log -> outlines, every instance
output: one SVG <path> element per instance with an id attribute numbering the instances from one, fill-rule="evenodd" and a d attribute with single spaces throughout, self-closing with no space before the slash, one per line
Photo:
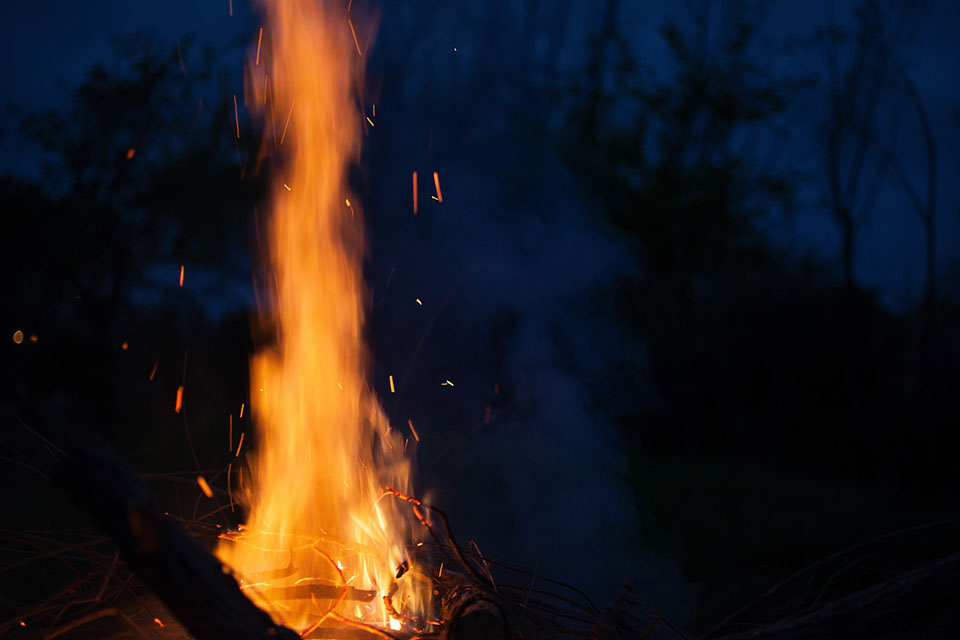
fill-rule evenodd
<path id="1" fill-rule="evenodd" d="M 507 640 L 507 628 L 502 610 L 495 600 L 493 595 L 484 588 L 465 581 L 446 591 L 442 600 L 442 616 L 446 623 L 443 634 L 444 640 Z"/>
<path id="2" fill-rule="evenodd" d="M 186 533 L 158 507 L 141 478 L 103 442 L 92 438 L 73 450 L 62 462 L 56 473 L 57 482 L 74 500 L 112 539 L 132 571 L 149 587 L 197 640 L 298 640 L 298 634 L 285 627 L 275 624 L 267 613 L 260 609 L 244 595 L 227 567 Z"/>

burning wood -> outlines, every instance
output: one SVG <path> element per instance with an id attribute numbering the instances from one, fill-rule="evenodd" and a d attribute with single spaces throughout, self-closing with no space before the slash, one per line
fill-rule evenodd
<path id="1" fill-rule="evenodd" d="M 379 499 L 385 483 L 409 492 L 411 467 L 401 435 L 392 429 L 367 383 L 362 339 L 364 287 L 361 267 L 364 241 L 360 211 L 345 176 L 359 155 L 364 123 L 374 124 L 356 104 L 362 80 L 361 42 L 366 36 L 361 15 L 311 0 L 263 1 L 264 26 L 248 65 L 248 104 L 254 117 L 271 118 L 258 93 L 270 76 L 271 102 L 290 106 L 277 149 L 265 140 L 261 153 L 272 157 L 273 189 L 265 265 L 273 272 L 272 287 L 262 292 L 262 320 L 277 328 L 278 343 L 256 355 L 251 363 L 252 409 L 259 430 L 257 448 L 250 454 L 246 488 L 251 490 L 247 525 L 242 534 L 223 536 L 217 554 L 241 576 L 259 574 L 286 561 L 292 573 L 274 578 L 265 586 L 244 580 L 245 592 L 278 620 L 296 629 L 316 629 L 318 616 L 327 623 L 347 614 L 365 624 L 396 631 L 403 625 L 387 610 L 381 598 L 347 599 L 345 593 L 394 593 L 408 618 L 428 619 L 432 590 L 409 574 L 398 577 L 396 567 L 406 562 L 415 522 L 399 504 Z"/>

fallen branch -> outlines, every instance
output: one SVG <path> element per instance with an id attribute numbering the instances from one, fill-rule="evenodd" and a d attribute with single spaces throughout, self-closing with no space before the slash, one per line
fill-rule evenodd
<path id="1" fill-rule="evenodd" d="M 57 473 L 58 483 L 109 535 L 134 573 L 146 583 L 197 640 L 296 640 L 300 637 L 291 630 L 274 623 L 268 614 L 257 607 L 243 594 L 228 568 L 190 537 L 154 503 L 150 491 L 134 471 L 104 444 L 96 441 L 88 441 L 64 459 Z"/>

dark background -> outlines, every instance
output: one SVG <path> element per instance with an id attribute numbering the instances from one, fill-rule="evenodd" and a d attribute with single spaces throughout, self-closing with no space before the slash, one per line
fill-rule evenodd
<path id="1" fill-rule="evenodd" d="M 448 510 L 462 538 L 476 540 L 483 552 L 580 585 L 602 602 L 627 577 L 651 607 L 700 632 L 798 568 L 861 540 L 909 527 L 749 611 L 743 622 L 775 617 L 955 551 L 955 524 L 913 529 L 956 517 L 960 259 L 958 252 L 960 101 L 956 86 L 958 9 L 953 2 L 601 2 L 384 2 L 368 68 L 367 116 L 376 113 L 354 181 L 367 216 L 372 379 L 396 428 L 412 420 L 420 434 L 418 491 Z M 255 214 L 267 181 L 253 171 L 260 126 L 241 108 L 238 140 L 231 96 L 242 96 L 242 64 L 260 23 L 245 2 L 223 3 L 23 3 L 5 10 L 0 196 L 0 387 L 4 508 L 9 529 L 60 526 L 70 515 L 43 474 L 50 459 L 22 423 L 61 442 L 86 429 L 101 433 L 143 472 L 195 468 L 187 432 L 203 469 L 226 465 L 228 417 L 253 436 L 239 405 L 247 401 Z M 4 584 L 4 601 L 27 601 L 48 585 Z M 420 174 L 420 215 L 411 214 L 410 174 Z M 431 172 L 439 172 L 444 202 L 431 201 Z M 176 388 L 184 384 L 184 412 L 173 412 Z"/>

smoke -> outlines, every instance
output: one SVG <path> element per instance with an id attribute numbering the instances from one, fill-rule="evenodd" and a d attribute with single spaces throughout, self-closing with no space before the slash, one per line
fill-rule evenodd
<path id="1" fill-rule="evenodd" d="M 396 429 L 412 420 L 419 434 L 417 491 L 449 512 L 458 538 L 475 541 L 484 554 L 581 587 L 602 605 L 625 578 L 653 602 L 676 604 L 685 586 L 678 566 L 644 547 L 641 518 L 628 484 L 630 450 L 616 423 L 616 418 L 648 401 L 643 350 L 616 312 L 618 282 L 638 274 L 626 242 L 607 226 L 598 204 L 585 195 L 559 156 L 556 141 L 516 113 L 494 107 L 469 86 L 462 78 L 438 96 L 427 89 L 431 67 L 423 67 L 402 86 L 384 87 L 377 101 L 377 119 L 368 144 L 366 209 L 371 252 L 368 280 L 372 284 L 370 325 L 375 383 Z M 418 171 L 418 215 L 412 214 L 412 171 Z M 434 199 L 433 170 L 442 185 L 443 203 Z M 385 382 L 391 374 L 398 383 L 394 395 Z M 514 584 L 530 584 L 531 576 L 516 576 Z"/>

